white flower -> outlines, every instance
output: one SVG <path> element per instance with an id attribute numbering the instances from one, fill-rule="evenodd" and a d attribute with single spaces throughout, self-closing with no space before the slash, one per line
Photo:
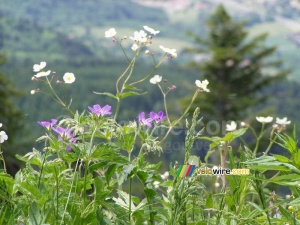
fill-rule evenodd
<path id="1" fill-rule="evenodd" d="M 205 80 L 201 82 L 200 80 L 196 80 L 195 82 L 196 86 L 197 86 L 202 89 L 202 90 L 206 92 L 211 92 L 209 91 L 211 90 L 207 89 L 207 85 L 210 83 L 206 80 Z"/>
<path id="2" fill-rule="evenodd" d="M 34 90 L 32 90 L 30 91 L 31 95 L 33 95 L 37 92 Z"/>
<path id="3" fill-rule="evenodd" d="M 156 75 L 150 79 L 150 83 L 155 84 L 159 83 L 160 81 L 161 83 L 162 77 L 163 76 L 157 75 Z"/>
<path id="4" fill-rule="evenodd" d="M 261 123 L 269 123 L 273 121 L 273 117 L 269 116 L 267 117 L 256 117 L 256 120 Z"/>
<path id="5" fill-rule="evenodd" d="M 149 54 L 150 51 L 149 50 L 145 50 L 145 54 Z"/>
<path id="6" fill-rule="evenodd" d="M 236 130 L 237 125 L 235 121 L 231 121 L 231 123 L 230 124 L 226 124 L 226 131 L 232 131 Z"/>
<path id="7" fill-rule="evenodd" d="M 159 47 L 165 52 L 169 54 L 174 58 L 178 57 L 177 56 L 176 49 L 165 48 L 164 46 L 160 45 Z"/>
<path id="8" fill-rule="evenodd" d="M 243 128 L 244 127 L 246 126 L 246 123 L 242 121 L 240 124 Z"/>
<path id="9" fill-rule="evenodd" d="M 161 178 L 164 180 L 167 180 L 169 177 L 169 172 L 167 171 L 162 175 L 161 174 Z"/>
<path id="10" fill-rule="evenodd" d="M 143 26 L 144 29 L 150 33 L 154 35 L 158 34 L 160 31 L 157 31 L 152 28 L 147 26 Z"/>
<path id="11" fill-rule="evenodd" d="M 276 123 L 280 125 L 287 125 L 291 123 L 291 121 L 289 121 L 288 122 L 287 117 L 285 117 L 281 119 L 277 117 L 276 119 Z"/>
<path id="12" fill-rule="evenodd" d="M 50 75 L 51 71 L 51 70 L 46 71 L 48 72 L 42 71 L 40 72 L 35 75 L 33 75 L 37 78 L 38 78 Z"/>
<path id="13" fill-rule="evenodd" d="M 221 184 L 217 182 L 213 185 L 216 187 L 219 187 L 220 185 Z"/>
<path id="14" fill-rule="evenodd" d="M 40 64 L 34 64 L 33 69 L 34 72 L 39 72 L 46 66 L 46 62 L 40 62 Z"/>
<path id="15" fill-rule="evenodd" d="M 129 38 L 137 42 L 138 43 L 143 43 L 147 42 L 148 38 L 147 40 L 147 33 L 143 30 L 138 31 L 140 32 L 136 31 L 134 33 L 134 37 L 131 37 Z"/>
<path id="16" fill-rule="evenodd" d="M 133 44 L 131 48 L 134 52 L 135 51 L 140 47 L 136 44 Z"/>
<path id="17" fill-rule="evenodd" d="M 0 123 L 0 127 L 2 127 L 2 123 Z"/>
<path id="18" fill-rule="evenodd" d="M 107 38 L 114 37 L 117 33 L 115 29 L 116 28 L 111 28 L 105 32 L 105 37 Z"/>
<path id="19" fill-rule="evenodd" d="M 155 188 L 159 188 L 159 186 L 160 182 L 156 181 L 154 181 L 153 184 Z"/>
<path id="20" fill-rule="evenodd" d="M 0 143 L 3 143 L 6 139 L 7 141 L 8 137 L 7 135 L 4 131 L 0 131 Z"/>
<path id="21" fill-rule="evenodd" d="M 64 74 L 63 79 L 65 82 L 65 83 L 69 83 L 70 84 L 74 82 L 75 81 L 75 77 L 73 73 L 70 73 L 68 72 Z"/>

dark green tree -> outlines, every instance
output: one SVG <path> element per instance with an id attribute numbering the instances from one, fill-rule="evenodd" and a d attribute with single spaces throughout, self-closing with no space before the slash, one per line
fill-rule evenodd
<path id="1" fill-rule="evenodd" d="M 26 137 L 23 132 L 23 117 L 21 113 L 16 106 L 16 98 L 21 98 L 21 93 L 15 87 L 11 81 L 7 79 L 7 78 L 1 69 L 6 62 L 6 58 L 4 53 L 0 52 L 0 114 L 0 121 L 3 125 L 0 129 L 1 130 L 5 131 L 8 136 L 8 140 L 4 142 L 1 146 L 2 154 L 5 160 L 7 172 L 13 174 L 18 171 L 20 162 L 15 158 L 15 154 L 19 153 L 20 155 L 22 149 L 24 149 L 24 141 Z"/>
<path id="2" fill-rule="evenodd" d="M 195 41 L 198 47 L 186 51 L 199 54 L 201 62 L 192 62 L 188 65 L 200 72 L 199 80 L 207 79 L 209 82 L 208 88 L 212 91 L 206 94 L 201 94 L 195 103 L 195 107 L 200 106 L 202 114 L 206 120 L 210 119 L 226 121 L 230 120 L 245 119 L 253 107 L 266 101 L 267 97 L 263 93 L 263 89 L 272 83 L 281 79 L 288 74 L 288 70 L 282 69 L 282 62 L 271 57 L 275 53 L 276 47 L 268 47 L 264 44 L 268 34 L 262 34 L 251 39 L 245 29 L 245 23 L 233 21 L 221 4 L 208 19 L 207 24 L 209 29 L 207 38 L 203 39 L 195 34 L 189 34 Z"/>

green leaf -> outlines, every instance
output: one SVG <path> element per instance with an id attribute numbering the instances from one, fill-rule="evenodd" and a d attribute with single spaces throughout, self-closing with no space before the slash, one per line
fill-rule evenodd
<path id="1" fill-rule="evenodd" d="M 152 189 L 148 188 L 144 188 L 144 192 L 147 198 L 147 199 L 152 200 L 156 195 L 156 191 Z"/>
<path id="2" fill-rule="evenodd" d="M 124 89 L 135 90 L 139 90 L 139 89 L 131 85 L 129 85 L 125 84 L 124 87 Z"/>
<path id="3" fill-rule="evenodd" d="M 70 163 L 74 162 L 78 160 L 78 158 L 76 154 L 72 152 L 70 152 L 66 150 L 67 151 L 61 151 L 59 155 L 60 155 L 61 158 L 67 162 L 71 162 Z M 71 145 L 72 147 L 73 149 L 73 145 Z"/>
<path id="4" fill-rule="evenodd" d="M 118 180 L 119 185 L 120 185 L 125 181 L 126 181 L 129 176 L 131 176 L 131 175 L 133 171 L 136 167 L 134 165 L 130 164 L 128 165 L 124 165 L 122 169 L 121 174 Z"/>
<path id="5" fill-rule="evenodd" d="M 292 214 L 287 210 L 282 207 L 283 206 L 278 205 L 279 209 L 281 213 L 287 220 L 288 221 L 293 221 L 294 219 Z"/>
<path id="6" fill-rule="evenodd" d="M 146 172 L 141 170 L 137 172 L 137 176 L 141 181 L 144 185 L 148 177 L 148 172 Z"/>
<path id="7" fill-rule="evenodd" d="M 290 160 L 286 157 L 281 155 L 273 154 L 273 157 L 279 161 L 282 162 L 290 162 Z"/>
<path id="8" fill-rule="evenodd" d="M 28 211 L 29 216 L 31 224 L 38 225 L 40 224 L 41 220 L 41 215 L 40 210 L 38 206 L 35 201 L 34 201 L 29 208 Z"/>
<path id="9" fill-rule="evenodd" d="M 109 162 L 105 161 L 101 161 L 103 162 L 96 163 L 89 166 L 90 173 L 91 172 L 95 170 L 97 170 L 106 166 Z"/>
<path id="10" fill-rule="evenodd" d="M 121 94 L 119 93 L 118 95 L 119 99 L 123 99 L 130 96 L 138 96 L 146 94 L 148 92 L 140 93 L 132 91 L 128 91 L 130 92 L 126 92 Z"/>
<path id="11" fill-rule="evenodd" d="M 213 208 L 213 199 L 212 194 L 211 192 L 207 198 L 205 208 L 211 208 L 209 209 Z"/>
<path id="12" fill-rule="evenodd" d="M 117 99 L 118 99 L 116 96 L 108 92 L 98 93 L 100 92 L 94 92 L 95 94 L 104 95 L 105 95 L 112 98 Z"/>
<path id="13" fill-rule="evenodd" d="M 117 164 L 113 164 L 111 165 L 110 165 L 106 171 L 106 177 L 105 175 L 106 179 L 106 180 L 109 186 L 109 183 L 111 179 L 111 178 L 115 172 L 117 167 Z"/>
<path id="14" fill-rule="evenodd" d="M 270 179 L 272 181 L 278 182 L 279 181 L 285 180 L 292 181 L 296 181 L 300 180 L 300 175 L 296 174 L 287 174 L 285 175 L 277 176 Z"/>
<path id="15" fill-rule="evenodd" d="M 242 136 L 247 130 L 249 128 L 243 128 L 230 132 L 227 133 L 224 138 L 222 138 L 223 141 L 227 141 L 230 142 L 237 138 L 238 137 Z"/>

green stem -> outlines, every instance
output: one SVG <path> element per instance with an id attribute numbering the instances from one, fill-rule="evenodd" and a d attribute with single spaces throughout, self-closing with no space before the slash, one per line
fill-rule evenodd
<path id="1" fill-rule="evenodd" d="M 132 194 L 132 182 L 133 178 L 131 177 L 130 176 L 129 187 L 129 212 L 128 217 L 129 223 L 131 220 L 131 208 Z"/>
<path id="2" fill-rule="evenodd" d="M 5 161 L 1 150 L 1 142 L 0 144 L 0 153 L 3 164 L 3 168 L 5 173 L 7 172 L 6 167 Z"/>
<path id="3" fill-rule="evenodd" d="M 171 122 L 169 116 L 167 107 L 166 98 L 167 92 L 166 94 L 158 83 L 158 86 L 160 89 L 163 95 L 163 98 L 165 111 L 169 125 L 171 125 Z"/>
<path id="4" fill-rule="evenodd" d="M 126 75 L 127 71 L 131 68 L 133 63 L 135 60 L 135 58 L 133 58 L 131 62 L 130 62 L 128 66 L 118 79 L 116 82 L 116 89 L 117 93 L 121 92 L 119 90 L 119 83 L 124 76 Z"/>
<path id="5" fill-rule="evenodd" d="M 264 125 L 266 124 L 262 123 L 262 125 L 260 133 L 258 137 L 257 136 L 256 144 L 255 148 L 253 152 L 254 157 L 256 157 L 257 152 L 261 138 L 263 137 L 264 131 L 263 133 L 264 129 Z"/>
<path id="6" fill-rule="evenodd" d="M 224 145 L 221 149 L 221 155 L 220 153 L 221 159 L 221 165 L 222 169 L 225 169 L 226 167 L 226 159 L 228 148 L 228 141 L 226 141 Z M 222 180 L 222 186 L 225 191 L 226 185 L 226 175 L 224 174 L 223 173 L 221 178 Z"/>
<path id="7" fill-rule="evenodd" d="M 156 70 L 164 60 L 165 58 L 165 56 L 164 56 L 157 65 L 155 65 L 151 71 L 147 74 L 147 76 L 140 80 L 130 83 L 129 85 L 132 86 L 134 85 L 142 82 L 149 78 Z"/>
<path id="8" fill-rule="evenodd" d="M 55 172 L 56 186 L 56 214 L 55 212 L 56 216 L 56 220 L 55 221 L 59 220 L 58 219 L 59 202 L 59 197 L 58 199 L 59 194 L 59 190 L 58 177 L 57 169 L 58 168 L 54 167 Z"/>
<path id="9" fill-rule="evenodd" d="M 80 155 L 76 163 L 74 171 L 70 189 L 69 191 L 67 200 L 64 210 L 60 224 L 61 225 L 63 224 L 64 215 L 65 215 L 67 208 L 70 198 L 74 182 L 76 174 L 76 173 L 79 163 L 80 159 L 79 161 Z M 76 188 L 75 189 L 76 191 Z"/>
<path id="10" fill-rule="evenodd" d="M 123 47 L 120 41 L 115 38 L 115 39 L 121 48 L 122 51 L 125 57 L 127 62 L 129 63 L 130 62 L 129 58 L 126 53 L 126 52 Z"/>
<path id="11" fill-rule="evenodd" d="M 115 113 L 114 120 L 116 120 L 119 112 L 120 106 L 120 99 L 118 96 L 117 100 L 117 104 Z"/>
<path id="12" fill-rule="evenodd" d="M 265 152 L 264 151 L 264 155 L 267 155 L 273 145 L 276 140 L 278 136 L 274 136 L 276 137 L 272 140 L 274 133 L 274 132 L 276 128 L 273 128 L 271 132 L 271 140 Z M 282 132 L 281 131 L 280 129 L 278 133 Z"/>
<path id="13" fill-rule="evenodd" d="M 43 159 L 41 170 L 38 181 L 38 188 L 40 188 L 40 184 L 43 171 L 46 157 L 46 153 L 45 152 Z"/>
<path id="14" fill-rule="evenodd" d="M 70 115 L 74 115 L 74 114 L 69 108 L 59 97 L 56 93 L 56 92 L 53 87 L 51 83 L 51 81 L 49 81 L 48 77 L 46 77 L 47 83 L 48 84 L 56 99 L 59 104 L 60 104 L 72 114 Z"/>
<path id="15" fill-rule="evenodd" d="M 200 92 L 202 92 L 198 89 L 197 89 L 193 96 L 191 101 L 190 103 L 184 112 L 179 119 L 178 118 L 175 122 L 171 123 L 171 124 L 167 132 L 160 142 L 161 143 L 165 140 L 173 128 L 174 127 L 178 124 L 187 113 L 191 107 L 196 98 L 199 93 Z"/>

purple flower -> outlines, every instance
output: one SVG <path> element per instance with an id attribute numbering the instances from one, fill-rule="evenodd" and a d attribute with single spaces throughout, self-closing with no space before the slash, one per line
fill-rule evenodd
<path id="1" fill-rule="evenodd" d="M 77 139 L 74 136 L 73 132 L 68 128 L 54 127 L 53 130 L 54 131 L 59 134 L 58 139 L 58 140 L 63 141 L 63 140 L 69 142 L 76 143 Z M 71 146 L 67 146 L 66 148 L 67 150 L 71 150 L 72 149 Z"/>
<path id="2" fill-rule="evenodd" d="M 49 130 L 57 123 L 57 120 L 55 119 L 51 119 L 51 122 L 45 121 L 38 121 L 37 123 Z"/>
<path id="3" fill-rule="evenodd" d="M 157 123 L 162 121 L 166 119 L 168 117 L 163 115 L 165 114 L 161 111 L 157 113 L 156 113 L 152 111 L 152 112 L 149 113 L 150 118 L 156 122 L 157 122 Z"/>
<path id="4" fill-rule="evenodd" d="M 88 107 L 90 111 L 98 116 L 100 115 L 104 116 L 105 115 L 109 115 L 111 114 L 110 109 L 111 111 L 111 106 L 109 105 L 105 105 L 105 106 L 101 108 L 102 107 L 98 104 L 96 105 L 95 105 L 92 107 L 88 106 Z"/>
<path id="5" fill-rule="evenodd" d="M 141 112 L 138 116 L 138 119 L 141 125 L 145 125 L 149 127 L 150 128 L 152 127 L 151 122 L 154 120 L 151 118 L 147 118 L 146 120 L 145 116 L 145 112 Z"/>

